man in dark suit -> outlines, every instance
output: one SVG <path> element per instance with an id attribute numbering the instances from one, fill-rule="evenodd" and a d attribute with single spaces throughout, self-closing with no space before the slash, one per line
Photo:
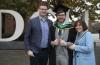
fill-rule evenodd
<path id="1" fill-rule="evenodd" d="M 39 6 L 38 12 L 39 10 L 39 16 L 34 18 L 29 21 L 26 28 L 24 42 L 25 42 L 25 46 L 27 53 L 30 58 L 30 65 L 47 65 L 49 50 L 51 40 L 53 40 L 55 35 L 52 34 L 54 34 L 53 31 L 54 33 L 54 28 L 52 22 L 48 19 L 47 18 L 47 11 L 48 7 L 47 4 L 48 6 L 47 2 L 41 2 Z"/>

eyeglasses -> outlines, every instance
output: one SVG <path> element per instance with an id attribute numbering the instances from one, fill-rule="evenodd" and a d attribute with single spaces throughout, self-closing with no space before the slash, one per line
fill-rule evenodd
<path id="1" fill-rule="evenodd" d="M 59 14 L 56 16 L 65 16 L 65 14 Z"/>
<path id="2" fill-rule="evenodd" d="M 49 9 L 38 8 L 41 10 L 47 10 Z"/>

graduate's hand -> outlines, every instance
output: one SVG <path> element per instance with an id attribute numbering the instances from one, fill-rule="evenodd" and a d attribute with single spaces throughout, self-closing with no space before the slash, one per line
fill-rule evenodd
<path id="1" fill-rule="evenodd" d="M 27 51 L 28 56 L 30 56 L 35 57 L 32 51 L 30 50 Z"/>
<path id="2" fill-rule="evenodd" d="M 60 39 L 60 45 L 62 46 L 66 46 L 67 44 L 67 42 L 63 41 L 65 40 Z"/>
<path id="3" fill-rule="evenodd" d="M 59 44 L 59 40 L 57 39 L 53 41 L 51 41 L 52 46 L 53 45 L 58 45 Z"/>

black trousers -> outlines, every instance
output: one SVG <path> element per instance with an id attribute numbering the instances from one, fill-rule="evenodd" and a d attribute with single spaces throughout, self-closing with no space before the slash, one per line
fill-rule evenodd
<path id="1" fill-rule="evenodd" d="M 41 49 L 39 53 L 34 53 L 35 57 L 30 57 L 30 65 L 47 65 L 48 59 L 48 50 L 46 49 Z"/>
<path id="2" fill-rule="evenodd" d="M 51 47 L 50 49 L 49 58 L 49 65 L 56 65 L 56 54 L 55 47 Z"/>

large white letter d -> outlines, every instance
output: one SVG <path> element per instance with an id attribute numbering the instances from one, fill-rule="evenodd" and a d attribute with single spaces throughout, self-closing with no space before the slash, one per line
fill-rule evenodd
<path id="1" fill-rule="evenodd" d="M 4 42 L 8 41 L 12 41 L 16 39 L 23 33 L 24 27 L 24 21 L 21 15 L 15 11 L 11 10 L 0 10 L 0 42 L 2 42 L 6 41 Z M 16 24 L 15 32 L 14 33 L 11 37 L 7 38 L 2 38 L 2 15 L 1 14 L 4 13 L 8 13 L 14 16 Z"/>

